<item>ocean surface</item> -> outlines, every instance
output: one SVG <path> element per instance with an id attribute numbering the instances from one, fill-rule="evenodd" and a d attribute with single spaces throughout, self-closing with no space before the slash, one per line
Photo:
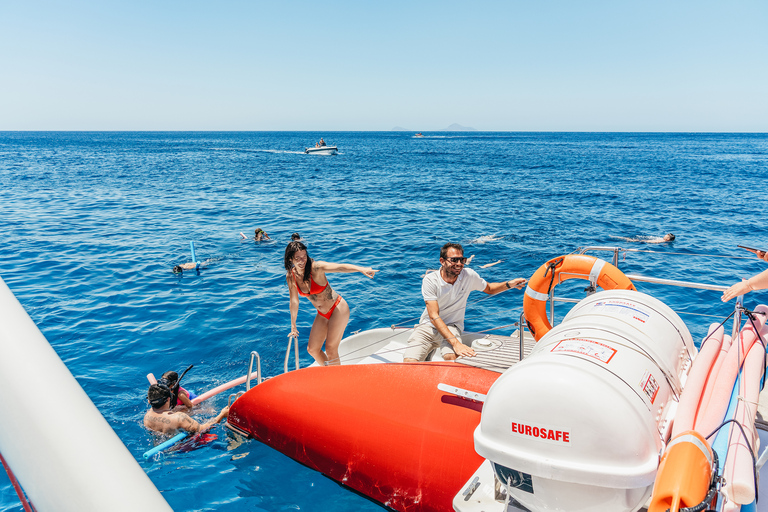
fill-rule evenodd
<path id="1" fill-rule="evenodd" d="M 314 259 L 370 266 L 380 270 L 373 281 L 361 274 L 331 274 L 330 284 L 349 301 L 351 318 L 346 332 L 411 322 L 424 308 L 419 285 L 426 269 L 438 267 L 439 246 L 449 241 L 462 243 L 473 267 L 490 282 L 529 276 L 547 259 L 587 246 L 615 246 L 634 250 L 619 253 L 624 272 L 728 286 L 767 267 L 736 244 L 768 249 L 764 199 L 768 190 L 768 134 L 494 133 L 428 133 L 421 139 L 408 132 L 188 132 L 0 132 L 0 274 L 112 427 L 175 510 L 268 511 L 382 510 L 379 506 L 257 442 L 238 442 L 222 425 L 213 429 L 219 439 L 189 453 L 170 453 L 147 462 L 141 457 L 156 441 L 142 426 L 148 374 L 193 367 L 182 384 L 199 393 L 244 374 L 250 350 L 259 351 L 266 376 L 281 373 L 290 324 L 283 252 L 292 232 L 300 232 Z M 699 342 L 710 323 L 724 319 L 733 309 L 714 292 L 640 284 L 638 288 L 663 300 L 679 313 Z M 514 290 L 480 302 L 484 294 L 471 295 L 466 328 L 477 331 L 514 323 L 521 314 L 523 291 Z M 302 298 L 299 315 L 302 366 L 313 361 L 304 349 L 315 310 Z M 0 511 L 23 510 L 5 474 L 0 471 Z M 174 276 L 171 266 L 190 261 L 190 240 L 206 267 Z M 304 155 L 303 150 L 321 137 L 341 151 L 335 156 Z M 225 393 L 195 416 L 204 421 L 227 402 Z M 274 241 L 258 243 L 241 238 L 260 226 Z M 670 232 L 677 236 L 673 243 L 655 244 L 636 241 Z M 563 283 L 563 293 L 583 296 L 584 281 Z M 747 307 L 768 300 L 768 292 L 747 295 Z M 557 308 L 559 320 L 569 308 Z"/>

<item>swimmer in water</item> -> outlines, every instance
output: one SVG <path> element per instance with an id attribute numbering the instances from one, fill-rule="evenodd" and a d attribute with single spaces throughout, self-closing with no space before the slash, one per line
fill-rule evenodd
<path id="1" fill-rule="evenodd" d="M 299 233 L 296 232 L 291 235 L 291 241 L 300 241 L 301 239 L 301 237 Z"/>
<path id="2" fill-rule="evenodd" d="M 266 232 L 260 228 L 256 228 L 255 230 L 254 241 L 270 240 L 270 238 Z"/>
<path id="3" fill-rule="evenodd" d="M 320 365 L 339 365 L 338 347 L 349 319 L 350 311 L 347 303 L 329 284 L 326 274 L 334 272 L 341 273 L 359 272 L 372 279 L 378 270 L 351 264 L 333 263 L 314 260 L 308 257 L 306 246 L 302 242 L 292 241 L 285 247 L 284 264 L 286 271 L 286 282 L 289 289 L 290 301 L 291 329 L 289 336 L 298 337 L 299 333 L 296 323 L 299 307 L 299 296 L 306 296 L 318 311 L 309 335 L 307 350 Z"/>
<path id="4" fill-rule="evenodd" d="M 469 244 L 483 244 L 487 242 L 491 242 L 495 241 L 502 240 L 502 237 L 497 237 L 494 235 L 483 235 L 476 239 L 472 240 L 469 241 Z"/>
<path id="5" fill-rule="evenodd" d="M 189 392 L 180 386 L 180 378 L 176 371 L 167 371 L 162 376 L 158 381 L 158 382 L 166 385 L 171 391 L 172 393 L 170 408 L 173 409 L 179 404 L 191 409 L 194 407 L 191 401 Z"/>
<path id="6" fill-rule="evenodd" d="M 181 431 L 196 433 L 206 430 L 228 416 L 229 406 L 225 407 L 212 419 L 204 424 L 200 424 L 185 413 L 171 411 L 172 390 L 162 382 L 150 385 L 147 396 L 152 408 L 144 415 L 144 426 L 153 431 L 164 434 L 175 434 Z"/>
<path id="7" fill-rule="evenodd" d="M 176 274 L 183 273 L 184 270 L 194 270 L 198 268 L 202 268 L 207 267 L 208 264 L 214 260 L 211 258 L 199 263 L 193 262 L 189 262 L 178 265 L 176 265 L 172 268 L 172 272 Z"/>
<path id="8" fill-rule="evenodd" d="M 611 238 L 622 240 L 630 242 L 651 243 L 662 243 L 671 242 L 675 240 L 675 234 L 669 233 L 662 237 L 644 236 L 633 237 L 631 238 L 629 237 L 611 236 Z"/>

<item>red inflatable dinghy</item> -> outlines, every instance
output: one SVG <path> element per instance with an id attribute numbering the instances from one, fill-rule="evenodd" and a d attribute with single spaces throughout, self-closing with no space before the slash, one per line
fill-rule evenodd
<path id="1" fill-rule="evenodd" d="M 401 511 L 451 511 L 454 496 L 484 461 L 474 450 L 473 433 L 480 421 L 482 404 L 438 390 L 439 383 L 485 394 L 500 374 L 456 363 L 431 363 L 356 365 L 306 368 L 272 378 L 255 387 L 233 403 L 228 418 L 229 424 L 290 457 L 391 508 Z"/>

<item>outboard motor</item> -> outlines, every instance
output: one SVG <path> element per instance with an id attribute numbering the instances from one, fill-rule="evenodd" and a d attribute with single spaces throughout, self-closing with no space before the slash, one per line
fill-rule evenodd
<path id="1" fill-rule="evenodd" d="M 643 506 L 651 494 L 663 444 L 667 438 L 684 380 L 697 351 L 687 328 L 678 315 L 660 301 L 640 292 L 625 290 L 610 290 L 593 294 L 573 307 L 561 324 L 543 336 L 529 356 L 505 372 L 490 388 L 474 438 L 476 451 L 492 463 L 497 478 L 514 498 L 532 511 L 636 511 Z"/>

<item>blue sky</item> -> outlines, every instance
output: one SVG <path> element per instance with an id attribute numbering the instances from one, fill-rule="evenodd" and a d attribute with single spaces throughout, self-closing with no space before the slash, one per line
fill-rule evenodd
<path id="1" fill-rule="evenodd" d="M 45 2 L 12 0 L 3 2 L 0 20 L 0 130 L 389 130 L 396 126 L 418 131 L 438 130 L 454 123 L 490 131 L 768 131 L 768 1 L 685 0 L 609 1 L 510 0 L 495 2 L 415 1 L 291 2 L 223 1 Z"/>

